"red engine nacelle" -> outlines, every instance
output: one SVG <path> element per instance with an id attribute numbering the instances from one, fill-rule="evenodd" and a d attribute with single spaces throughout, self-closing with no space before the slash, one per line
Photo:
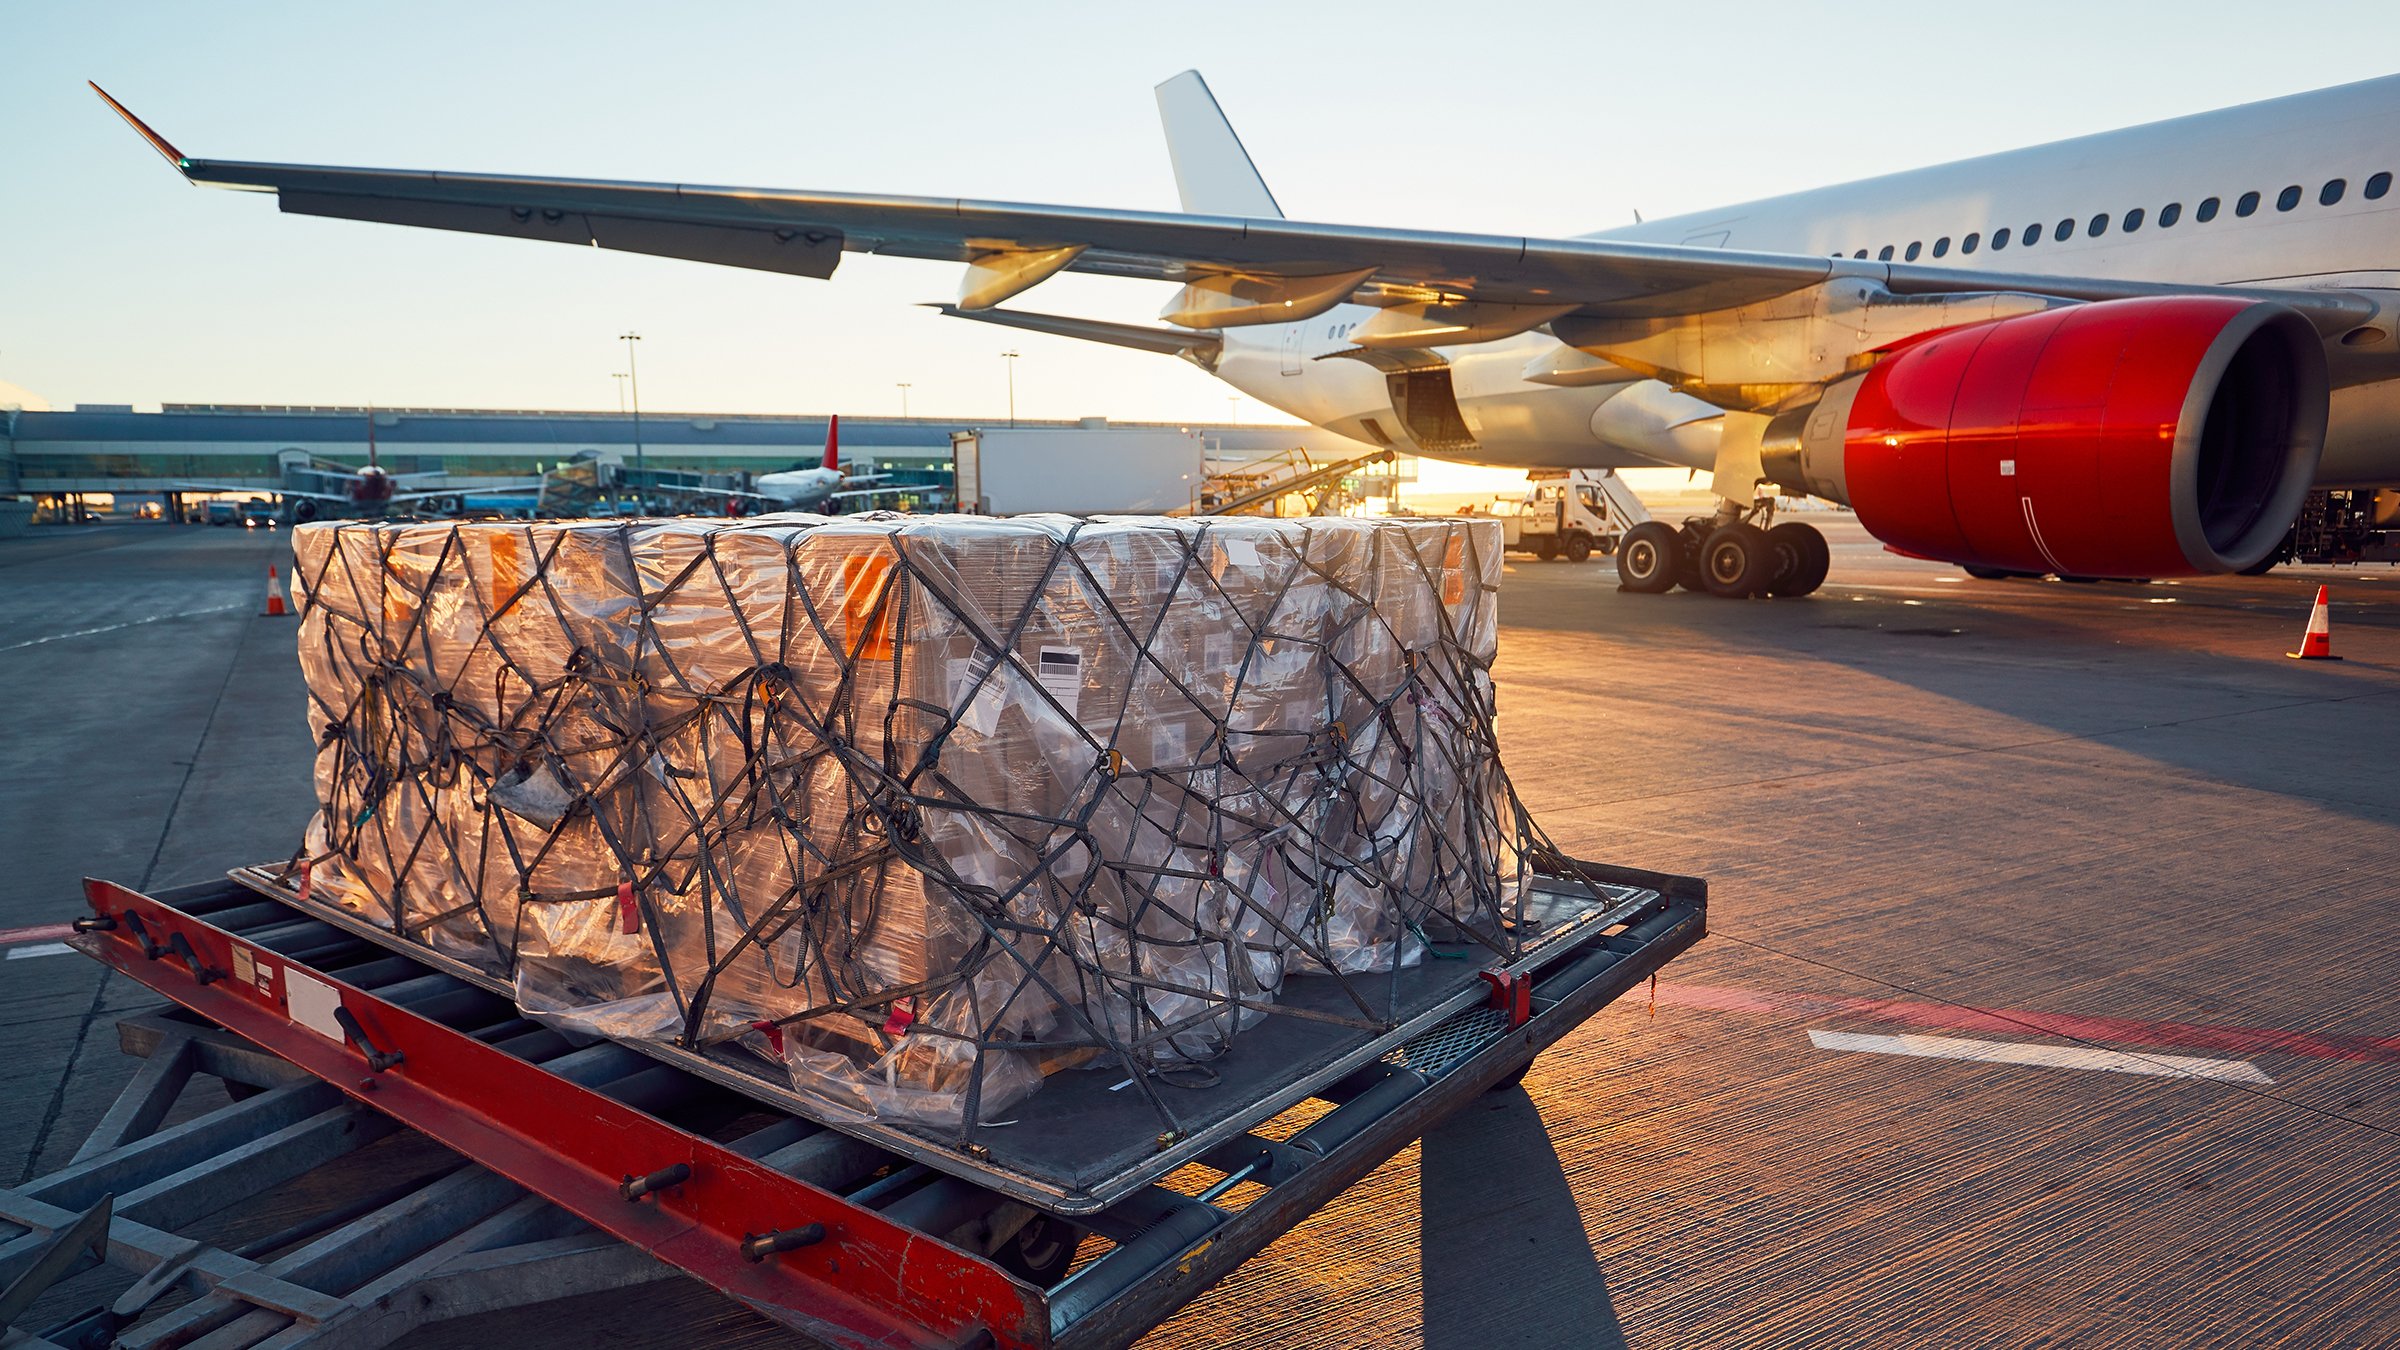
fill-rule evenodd
<path id="1" fill-rule="evenodd" d="M 1851 505 L 1870 533 L 1903 552 L 2002 570 L 2096 577 L 2146 577 L 2230 572 L 2255 564 L 2281 541 L 2314 477 L 2327 426 L 2328 386 L 2322 343 L 2310 323 L 2286 306 L 2229 297 L 2179 296 L 2118 300 L 2062 308 L 1934 334 L 1893 353 L 1804 414 L 1778 420 L 1766 451 L 1771 478 Z"/>

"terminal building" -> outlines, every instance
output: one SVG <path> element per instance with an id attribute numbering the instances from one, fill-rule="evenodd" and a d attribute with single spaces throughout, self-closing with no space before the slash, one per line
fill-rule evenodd
<path id="1" fill-rule="evenodd" d="M 378 462 L 391 473 L 442 472 L 465 490 L 538 475 L 581 459 L 642 460 L 650 469 L 767 473 L 815 463 L 824 452 L 826 416 L 664 412 L 639 415 L 554 411 L 168 404 L 156 413 L 89 403 L 68 411 L 0 410 L 0 496 L 29 497 L 55 508 L 72 508 L 89 494 L 165 494 L 205 483 L 270 494 L 283 483 L 281 466 L 295 451 L 354 466 L 366 464 L 371 434 Z M 840 431 L 842 457 L 857 471 L 950 468 L 952 432 L 1006 425 L 1000 422 L 844 416 Z M 1239 464 L 1301 449 L 1323 458 L 1355 455 L 1367 448 L 1307 426 L 1112 423 L 1095 418 L 1078 421 L 1019 420 L 1020 429 L 1049 428 L 1066 437 L 1088 430 L 1169 425 L 1200 434 L 1210 460 Z"/>

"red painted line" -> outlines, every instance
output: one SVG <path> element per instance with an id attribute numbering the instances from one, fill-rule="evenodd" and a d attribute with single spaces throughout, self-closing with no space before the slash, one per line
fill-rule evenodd
<path id="1" fill-rule="evenodd" d="M 0 929 L 0 947 L 10 946 L 39 941 L 52 941 L 69 936 L 74 932 L 71 922 L 46 925 L 8 929 Z"/>
<path id="2" fill-rule="evenodd" d="M 1656 994 L 1661 1005 L 1764 1014 L 1840 1015 L 1891 1024 L 1964 1031 L 2019 1033 L 2033 1031 L 2093 1042 L 2208 1050 L 2238 1054 L 2268 1052 L 2356 1062 L 2400 1063 L 2400 1037 L 2304 1032 L 2171 1021 L 2090 1016 L 2017 1009 L 1991 1009 L 1940 1003 L 1840 997 L 1718 986 L 1661 983 Z"/>

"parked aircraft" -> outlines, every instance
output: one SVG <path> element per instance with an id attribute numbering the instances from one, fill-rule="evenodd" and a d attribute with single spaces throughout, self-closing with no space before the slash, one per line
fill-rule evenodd
<path id="1" fill-rule="evenodd" d="M 354 466 L 301 450 L 286 450 L 279 458 L 280 485 L 270 490 L 279 503 L 279 517 L 285 525 L 335 518 L 379 518 L 394 511 L 441 515 L 465 509 L 467 489 L 450 483 L 445 471 L 394 474 L 380 465 L 375 436 L 374 412 L 368 409 L 366 464 Z M 472 489 L 479 496 L 509 498 L 529 507 L 542 486 L 539 479 L 487 485 Z M 178 492 L 255 492 L 255 485 L 194 482 L 177 483 Z"/>
<path id="2" fill-rule="evenodd" d="M 2376 490 L 2400 483 L 2400 204 L 2400 76 L 1564 240 L 1288 222 L 1197 72 L 1157 89 L 1184 213 L 507 176 L 346 169 L 191 159 L 117 108 L 190 182 L 276 192 L 283 211 L 608 247 L 825 278 L 847 250 L 965 263 L 954 315 L 1185 357 L 1266 403 L 1361 441 L 1467 462 L 1532 467 L 1682 466 L 1712 475 L 1714 515 L 1631 530 L 1617 559 L 1624 586 L 1650 592 L 1687 584 L 1727 596 L 1808 594 L 1824 579 L 1826 545 L 1809 525 L 1774 521 L 1760 482 L 1843 502 L 1889 547 L 1988 574 L 2145 577 L 2255 570 L 2282 556 L 2400 545 Z M 1067 270 L 1181 282 L 1156 328 L 999 308 Z"/>
<path id="3" fill-rule="evenodd" d="M 838 456 L 838 414 L 829 419 L 828 437 L 821 465 L 802 467 L 757 476 L 752 482 L 753 492 L 742 495 L 772 510 L 797 511 L 819 511 L 838 501 L 891 495 L 895 489 L 866 487 L 850 488 L 845 485 L 882 482 L 887 476 L 880 474 L 850 475 L 841 468 Z"/>

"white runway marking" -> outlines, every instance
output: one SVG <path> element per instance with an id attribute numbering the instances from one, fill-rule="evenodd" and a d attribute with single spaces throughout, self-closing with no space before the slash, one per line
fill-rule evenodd
<path id="1" fill-rule="evenodd" d="M 1809 1037 L 1818 1049 L 2092 1070 L 2160 1076 L 2200 1078 L 2254 1084 L 2271 1084 L 2273 1079 L 2248 1061 L 2119 1052 L 2082 1046 L 1990 1041 L 1917 1035 L 1882 1035 L 1810 1030 Z"/>
<path id="2" fill-rule="evenodd" d="M 0 652 L 11 651 L 63 640 L 94 635 L 167 620 L 226 612 L 243 608 L 241 603 L 210 608 L 161 614 L 105 626 L 50 635 L 0 647 Z"/>
<path id="3" fill-rule="evenodd" d="M 67 954 L 74 950 L 66 943 L 54 942 L 15 947 L 8 950 L 5 958 L 10 961 Z"/>

